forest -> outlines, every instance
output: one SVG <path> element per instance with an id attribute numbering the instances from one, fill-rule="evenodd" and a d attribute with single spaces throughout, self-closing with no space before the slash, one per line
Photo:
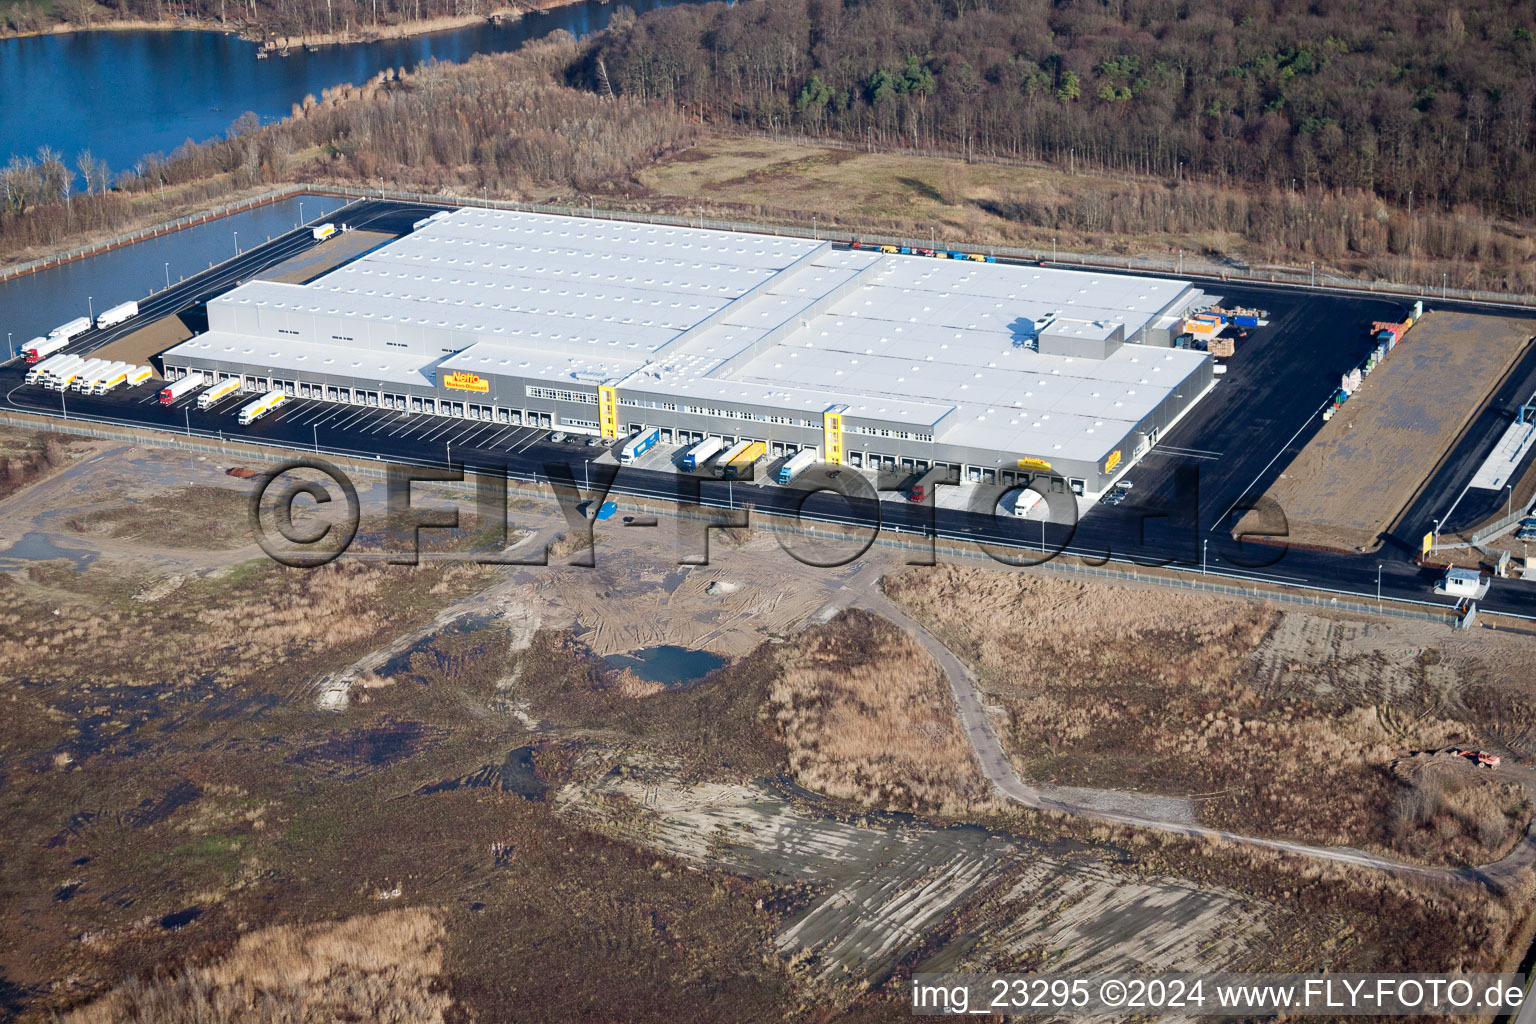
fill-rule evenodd
<path id="1" fill-rule="evenodd" d="M 753 0 L 735 5 L 677 6 L 617 26 L 593 39 L 571 75 L 591 88 L 674 103 L 707 117 L 755 129 L 834 137 L 878 149 L 940 150 L 970 157 L 1002 157 L 1176 180 L 1194 177 L 1220 184 L 1369 191 L 1408 210 L 1428 204 L 1527 217 L 1536 214 L 1536 7 L 1511 0 L 1364 2 L 1357 0 L 1118 0 Z"/>

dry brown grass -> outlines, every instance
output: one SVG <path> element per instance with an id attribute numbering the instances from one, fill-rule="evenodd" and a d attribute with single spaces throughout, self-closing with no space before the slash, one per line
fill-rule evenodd
<path id="1" fill-rule="evenodd" d="M 883 809 L 956 814 L 990 805 L 990 793 L 956 720 L 950 691 L 938 665 L 915 641 L 886 621 L 868 613 L 850 609 L 810 635 L 785 660 L 783 671 L 770 690 L 769 706 L 788 750 L 791 769 L 800 784 L 832 796 Z"/>
<path id="2" fill-rule="evenodd" d="M 1484 862 L 1507 848 L 1508 832 L 1480 823 L 1488 808 L 1467 804 L 1455 830 L 1444 824 L 1394 834 L 1390 825 L 1400 785 L 1390 766 L 1408 750 L 1440 747 L 1467 734 L 1467 727 L 1431 709 L 1412 717 L 1360 695 L 1326 704 L 1297 690 L 1266 692 L 1252 656 L 1286 614 L 1255 603 L 1013 573 L 944 566 L 887 579 L 887 593 L 971 663 L 988 698 L 1007 709 L 1002 738 L 1025 775 L 1040 781 L 1198 796 L 1202 821 L 1244 832 L 1373 847 L 1436 862 Z M 1396 702 L 1413 707 L 1412 679 L 1406 679 Z"/>
<path id="3" fill-rule="evenodd" d="M 214 1024 L 218 1022 L 305 1024 L 350 1020 L 397 1024 L 433 1024 L 443 1021 L 452 1001 L 434 983 L 443 970 L 444 927 L 439 915 L 423 909 L 401 909 L 329 923 L 270 927 L 242 938 L 226 956 L 210 965 L 188 968 L 166 977 L 130 980 L 96 1001 L 64 1016 L 67 1024 L 183 1024 Z"/>

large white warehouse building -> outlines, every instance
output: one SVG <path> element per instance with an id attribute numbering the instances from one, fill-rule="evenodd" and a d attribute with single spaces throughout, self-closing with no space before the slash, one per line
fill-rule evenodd
<path id="1" fill-rule="evenodd" d="M 1202 295 L 1184 281 L 840 249 L 826 241 L 465 207 L 435 220 L 305 285 L 251 281 L 208 303 L 209 330 L 163 354 L 168 377 L 198 369 L 217 378 L 239 376 L 247 389 L 281 388 L 297 396 L 623 436 L 642 427 L 659 427 L 665 441 L 692 441 L 708 435 L 764 441 L 775 455 L 814 445 L 826 462 L 864 467 L 952 467 L 957 479 L 1010 483 L 1041 478 L 1056 489 L 1099 494 L 1210 388 L 1213 367 L 1206 353 L 1170 347 L 1178 322 Z"/>

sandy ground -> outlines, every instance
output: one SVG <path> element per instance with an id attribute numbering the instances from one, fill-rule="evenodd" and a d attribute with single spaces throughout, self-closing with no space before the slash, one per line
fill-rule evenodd
<path id="1" fill-rule="evenodd" d="M 93 357 L 152 365 L 151 358 L 193 336 L 193 332 L 179 317 L 171 316 L 156 321 L 117 340 L 92 353 Z M 160 379 L 161 375 L 156 367 L 155 378 Z"/>
<path id="2" fill-rule="evenodd" d="M 304 284 L 397 237 L 388 233 L 357 230 L 335 236 L 298 256 L 283 262 L 258 275 L 257 279 L 297 284 Z"/>
<path id="3" fill-rule="evenodd" d="M 1529 325 L 1523 321 L 1450 312 L 1429 312 L 1285 470 L 1266 495 L 1285 509 L 1292 543 L 1346 550 L 1370 550 L 1396 519 L 1530 340 Z M 1233 532 L 1241 533 L 1253 512 Z"/>

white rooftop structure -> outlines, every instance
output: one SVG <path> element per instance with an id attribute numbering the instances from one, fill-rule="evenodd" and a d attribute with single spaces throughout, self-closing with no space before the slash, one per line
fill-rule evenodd
<path id="1" fill-rule="evenodd" d="M 827 241 L 465 207 L 303 286 L 257 280 L 210 302 L 210 331 L 167 354 L 205 356 L 278 368 L 431 386 L 440 370 L 525 378 L 557 386 L 605 384 L 673 399 L 746 403 L 817 416 L 833 405 L 847 405 L 845 417 L 908 424 L 950 444 L 1091 460 L 1102 456 L 1209 359 L 1204 353 L 1138 344 L 1115 345 L 1105 359 L 1046 354 L 1033 347 L 1042 327 L 1064 338 L 1135 340 L 1149 326 L 1165 329 L 1201 295 L 1186 281 L 835 249 Z"/>

